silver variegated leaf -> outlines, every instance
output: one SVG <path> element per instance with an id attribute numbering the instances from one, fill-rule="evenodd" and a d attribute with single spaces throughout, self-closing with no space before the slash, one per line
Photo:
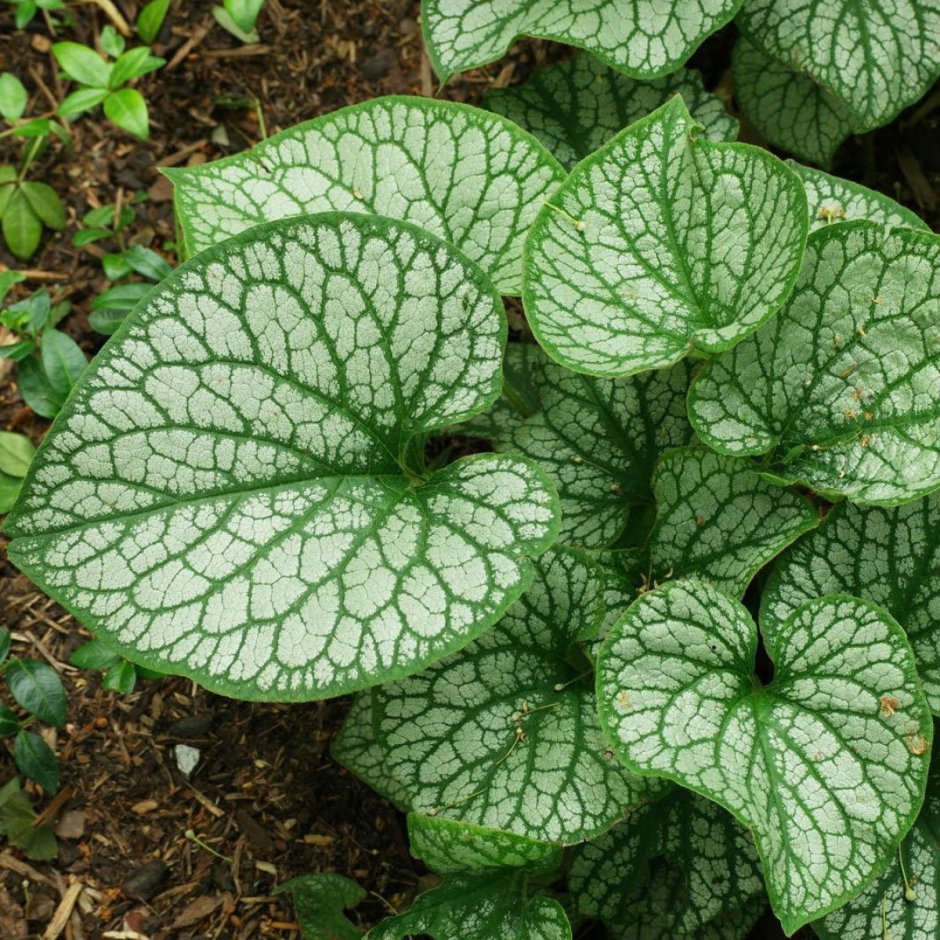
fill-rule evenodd
<path id="1" fill-rule="evenodd" d="M 660 801 L 640 808 L 610 831 L 576 849 L 569 876 L 569 887 L 576 897 L 578 912 L 586 916 L 603 920 L 615 940 L 742 940 L 767 905 L 760 863 L 750 833 L 726 811 L 709 800 L 678 787 Z"/>
<path id="2" fill-rule="evenodd" d="M 935 714 L 940 714 L 940 493 L 894 508 L 862 507 L 842 503 L 832 510 L 818 531 L 797 542 L 780 558 L 762 596 L 762 620 L 782 622 L 806 600 L 832 593 L 848 593 L 883 605 L 904 628 L 911 643 L 930 706 Z"/>
<path id="3" fill-rule="evenodd" d="M 492 455 L 467 458 L 429 475 L 423 468 L 423 441 L 430 432 L 485 408 L 498 395 L 505 322 L 498 297 L 483 274 L 443 241 L 403 223 L 375 217 L 328 214 L 254 229 L 192 259 L 152 291 L 85 373 L 33 463 L 17 508 L 7 521 L 13 562 L 121 654 L 152 669 L 188 675 L 212 689 L 243 698 L 306 699 L 334 695 L 412 672 L 468 643 L 502 616 L 532 580 L 531 562 L 555 539 L 558 506 L 551 485 L 538 468 L 517 459 Z"/>
<path id="4" fill-rule="evenodd" d="M 583 48 L 617 69 L 634 77 L 651 78 L 674 72 L 697 47 L 702 40 L 730 20 L 741 5 L 741 0 L 674 0 L 665 6 L 654 0 L 512 0 L 422 0 L 423 31 L 431 63 L 443 83 L 455 73 L 484 65 L 501 57 L 520 36 L 525 35 L 555 40 Z"/>
<path id="5" fill-rule="evenodd" d="M 746 608 L 705 582 L 673 582 L 640 598 L 609 634 L 598 661 L 598 702 L 602 723 L 616 752 L 631 771 L 666 777 L 724 806 L 753 832 L 774 910 L 787 933 L 837 908 L 874 882 L 887 868 L 921 808 L 928 769 L 932 722 L 905 633 L 883 608 L 843 594 L 807 602 L 782 623 L 765 623 L 761 635 L 774 666 L 774 680 L 765 687 L 754 676 L 758 631 Z"/>
<path id="6" fill-rule="evenodd" d="M 861 222 L 847 222 L 822 228 L 810 235 L 800 279 L 785 308 L 755 335 L 704 367 L 689 391 L 689 414 L 700 437 L 718 452 L 736 456 L 770 454 L 766 465 L 785 481 L 803 481 L 823 493 L 843 495 L 861 504 L 892 505 L 924 495 L 940 486 L 940 240 L 928 233 Z"/>
<path id="7" fill-rule="evenodd" d="M 525 236 L 542 203 L 564 178 L 560 165 L 538 141 L 511 122 L 489 112 L 453 102 L 394 96 L 373 99 L 305 122 L 266 139 L 248 151 L 196 167 L 164 170 L 175 186 L 175 208 L 187 252 L 199 252 L 256 224 L 292 216 L 335 210 L 376 214 L 412 222 L 450 242 L 485 270 L 502 293 L 517 294 L 520 288 L 521 253 Z"/>
<path id="8" fill-rule="evenodd" d="M 703 137 L 717 141 L 735 140 L 739 122 L 726 111 L 720 98 L 704 90 L 701 74 L 695 69 L 680 69 L 662 78 L 644 81 L 631 78 L 583 51 L 567 61 L 534 72 L 523 84 L 490 91 L 485 97 L 487 107 L 505 116 L 535 135 L 568 170 L 629 125 L 644 117 L 677 94 L 681 95 L 694 119 L 704 128 Z"/>
<path id="9" fill-rule="evenodd" d="M 807 233 L 805 196 L 798 180 L 778 159 L 760 149 L 738 143 L 714 143 L 700 138 L 682 99 L 676 98 L 634 124 L 577 166 L 536 219 L 526 245 L 523 295 L 528 321 L 541 345 L 554 359 L 576 371 L 606 377 L 624 376 L 673 364 L 692 351 L 710 355 L 731 348 L 772 316 L 786 299 L 798 275 Z"/>

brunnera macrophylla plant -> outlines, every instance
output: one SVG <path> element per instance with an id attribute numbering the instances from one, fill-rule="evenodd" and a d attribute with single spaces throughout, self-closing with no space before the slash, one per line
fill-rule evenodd
<path id="1" fill-rule="evenodd" d="M 82 377 L 36 456 L 6 527 L 13 561 L 121 657 L 243 699 L 304 701 L 357 691 L 334 756 L 406 814 L 413 853 L 444 880 L 406 911 L 372 928 L 372 940 L 425 932 L 441 940 L 567 940 L 585 917 L 602 921 L 613 938 L 744 938 L 769 903 L 789 934 L 810 922 L 820 936 L 921 938 L 938 932 L 937 777 L 930 774 L 934 714 L 940 714 L 940 394 L 940 240 L 891 199 L 739 143 L 691 74 L 681 84 L 710 129 L 695 123 L 671 83 L 621 81 L 578 59 L 540 85 L 577 101 L 587 73 L 609 83 L 598 104 L 596 151 L 579 153 L 573 111 L 530 108 L 501 95 L 500 110 L 528 123 L 453 103 L 390 97 L 333 113 L 270 138 L 250 153 L 172 174 L 187 261 L 144 297 Z M 528 326 L 510 340 L 500 296 L 522 295 Z"/>

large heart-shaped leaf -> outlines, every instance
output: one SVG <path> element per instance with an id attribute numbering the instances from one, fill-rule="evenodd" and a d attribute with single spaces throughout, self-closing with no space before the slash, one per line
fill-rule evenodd
<path id="1" fill-rule="evenodd" d="M 572 940 L 571 926 L 559 901 L 545 897 L 531 897 L 524 873 L 510 874 L 496 872 L 483 874 L 455 874 L 447 876 L 441 885 L 419 896 L 409 912 L 388 918 L 372 929 L 366 936 L 366 940 L 395 940 L 404 936 L 427 935 L 438 940 Z"/>
<path id="2" fill-rule="evenodd" d="M 557 869 L 561 861 L 561 850 L 555 846 L 512 833 L 439 817 L 409 814 L 407 822 L 412 854 L 419 858 L 432 870 L 438 874 L 523 868 L 528 871 L 551 872 Z"/>
<path id="3" fill-rule="evenodd" d="M 175 186 L 175 207 L 187 252 L 196 253 L 259 223 L 298 215 L 335 210 L 369 213 L 410 221 L 452 243 L 486 271 L 502 294 L 517 294 L 520 289 L 522 245 L 527 232 L 543 202 L 565 177 L 562 168 L 536 139 L 505 118 L 466 105 L 414 97 L 384 97 L 342 109 L 288 129 L 239 154 L 196 167 L 164 170 Z"/>
<path id="4" fill-rule="evenodd" d="M 853 130 L 853 116 L 841 99 L 816 83 L 813 79 L 764 54 L 757 46 L 742 36 L 733 48 L 732 63 L 736 99 L 745 118 L 772 144 L 819 165 L 828 166 L 837 149 Z"/>
<path id="5" fill-rule="evenodd" d="M 818 531 L 798 542 L 782 556 L 766 586 L 762 599 L 762 622 L 784 621 L 795 609 L 809 599 L 832 593 L 849 593 L 884 606 L 905 629 L 917 659 L 918 671 L 933 713 L 940 714 L 940 493 L 896 508 L 861 507 L 845 504 L 834 508 Z"/>
<path id="6" fill-rule="evenodd" d="M 932 762 L 924 805 L 916 822 L 899 849 L 900 854 L 878 881 L 843 907 L 812 926 L 821 940 L 922 940 L 940 936 L 940 760 L 935 752 Z"/>
<path id="7" fill-rule="evenodd" d="M 656 523 L 649 540 L 653 581 L 689 577 L 709 581 L 728 595 L 741 596 L 758 570 L 803 533 L 816 526 L 820 518 L 810 502 L 792 490 L 782 489 L 762 479 L 747 462 L 724 457 L 698 446 L 670 451 L 659 460 L 653 480 L 657 509 Z"/>
<path id="8" fill-rule="evenodd" d="M 690 389 L 689 414 L 701 438 L 719 452 L 738 456 L 770 453 L 769 463 L 783 480 L 804 481 L 824 492 L 844 495 L 858 502 L 889 505 L 923 495 L 940 486 L 940 377 L 940 238 L 924 233 L 860 222 L 832 225 L 811 235 L 799 281 L 785 309 L 758 333 L 704 368 Z"/>
<path id="9" fill-rule="evenodd" d="M 542 553 L 557 530 L 556 497 L 542 472 L 519 459 L 490 455 L 464 459 L 428 477 L 423 469 L 423 440 L 431 431 L 489 405 L 498 392 L 505 322 L 498 297 L 480 271 L 438 238 L 390 219 L 332 214 L 256 228 L 201 255 L 168 277 L 142 302 L 90 367 L 38 453 L 8 526 L 13 561 L 124 656 L 156 670 L 186 674 L 210 688 L 244 698 L 299 699 L 329 696 L 407 674 L 464 645 L 501 617 L 532 579 L 528 557 Z"/>
<path id="10" fill-rule="evenodd" d="M 682 96 L 691 114 L 704 127 L 703 136 L 716 141 L 734 140 L 738 133 L 738 121 L 727 112 L 718 96 L 705 91 L 700 73 L 693 69 L 681 69 L 662 78 L 645 81 L 632 79 L 587 53 L 579 53 L 571 59 L 548 68 L 535 71 L 524 84 L 490 91 L 485 97 L 485 105 L 533 133 L 568 170 L 604 144 L 624 128 L 647 115 L 677 94 Z"/>
<path id="11" fill-rule="evenodd" d="M 382 752 L 381 772 L 376 772 L 374 750 L 368 770 L 370 783 L 391 777 L 398 793 L 408 791 L 408 807 L 415 812 L 482 826 L 553 844 L 573 844 L 606 830 L 632 807 L 663 792 L 663 782 L 643 780 L 623 770 L 606 749 L 594 711 L 594 696 L 585 679 L 585 664 L 569 662 L 569 648 L 579 634 L 602 617 L 601 586 L 591 565 L 577 552 L 553 549 L 537 565 L 537 576 L 530 589 L 499 624 L 466 649 L 410 679 L 371 690 L 374 743 Z M 346 764 L 356 775 L 361 770 L 355 761 Z M 343 759 L 348 751 L 341 747 L 336 753 Z"/>
<path id="12" fill-rule="evenodd" d="M 820 170 L 804 166 L 794 161 L 787 161 L 788 167 L 800 177 L 807 196 L 811 231 L 826 227 L 834 222 L 864 220 L 875 222 L 891 227 L 903 226 L 930 232 L 929 226 L 915 213 L 881 193 L 867 188 L 855 182 L 830 175 Z"/>
<path id="13" fill-rule="evenodd" d="M 669 778 L 723 805 L 753 831 L 774 910 L 788 933 L 837 907 L 872 883 L 885 869 L 920 808 L 927 774 L 932 723 L 911 652 L 902 628 L 881 607 L 843 595 L 833 595 L 804 604 L 783 623 L 764 624 L 763 639 L 776 671 L 772 684 L 763 687 L 754 674 L 758 635 L 747 609 L 704 582 L 674 582 L 640 598 L 609 634 L 598 661 L 598 701 L 602 722 L 618 755 L 632 771 Z"/>
<path id="14" fill-rule="evenodd" d="M 840 97 L 855 115 L 855 131 L 869 130 L 884 124 L 927 91 L 940 72 L 940 9 L 934 0 L 899 0 L 886 4 L 876 0 L 747 0 L 736 19 L 740 29 L 765 53 L 802 72 Z"/>
<path id="15" fill-rule="evenodd" d="M 797 178 L 768 152 L 744 144 L 711 142 L 695 136 L 696 125 L 679 97 L 629 127 L 577 167 L 537 217 L 527 242 L 523 293 L 528 320 L 539 342 L 553 358 L 576 371 L 605 376 L 622 376 L 672 364 L 693 350 L 711 354 L 732 347 L 768 319 L 786 299 L 798 274 L 807 232 L 805 196 Z"/>
<path id="16" fill-rule="evenodd" d="M 686 415 L 685 399 L 692 371 L 687 363 L 625 379 L 601 379 L 574 373 L 554 363 L 535 346 L 511 343 L 507 350 L 503 398 L 492 411 L 459 430 L 488 438 L 498 452 L 523 456 L 535 461 L 549 474 L 558 489 L 562 506 L 561 541 L 597 549 L 611 544 L 624 531 L 631 505 L 652 503 L 650 480 L 656 460 L 666 449 L 691 443 L 695 437 Z"/>
<path id="17" fill-rule="evenodd" d="M 754 844 L 748 832 L 731 815 L 712 802 L 683 788 L 676 788 L 661 801 L 640 808 L 615 828 L 577 849 L 570 870 L 569 885 L 581 914 L 603 920 L 619 940 L 741 940 L 766 906 L 764 884 Z"/>
<path id="18" fill-rule="evenodd" d="M 486 64 L 500 58 L 521 35 L 555 40 L 584 48 L 617 69 L 633 77 L 652 78 L 670 73 L 681 66 L 702 40 L 727 22 L 741 5 L 742 0 L 673 0 L 667 5 L 652 0 L 516 0 L 422 0 L 423 30 L 429 57 L 438 76 L 445 83 L 453 74 Z"/>

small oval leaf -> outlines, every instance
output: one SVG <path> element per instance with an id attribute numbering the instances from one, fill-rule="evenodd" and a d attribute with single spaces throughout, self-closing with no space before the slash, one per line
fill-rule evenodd
<path id="1" fill-rule="evenodd" d="M 11 662 L 6 671 L 6 681 L 11 694 L 18 704 L 27 711 L 45 723 L 54 727 L 62 727 L 66 720 L 66 695 L 60 679 L 54 670 L 47 664 L 31 659 L 16 659 Z"/>

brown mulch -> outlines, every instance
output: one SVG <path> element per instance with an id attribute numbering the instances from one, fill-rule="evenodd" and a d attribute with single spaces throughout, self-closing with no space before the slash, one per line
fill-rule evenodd
<path id="1" fill-rule="evenodd" d="M 0 624 L 13 630 L 15 653 L 44 659 L 57 669 L 69 691 L 69 723 L 59 733 L 47 732 L 62 767 L 62 789 L 56 799 L 39 802 L 59 831 L 60 856 L 54 863 L 35 863 L 0 845 L 0 939 L 184 940 L 300 937 L 289 903 L 272 895 L 273 887 L 291 877 L 314 871 L 336 871 L 358 880 L 370 893 L 358 910 L 363 926 L 407 905 L 427 875 L 410 856 L 400 814 L 332 761 L 327 748 L 347 709 L 346 700 L 290 706 L 247 704 L 212 695 L 183 679 L 144 683 L 130 696 L 102 691 L 99 675 L 72 669 L 67 659 L 87 635 L 62 609 L 48 600 L 8 563 L 0 535 Z M 102 245 L 74 249 L 70 239 L 86 210 L 147 192 L 127 237 L 173 256 L 172 192 L 155 168 L 216 159 L 303 119 L 383 93 L 434 94 L 438 90 L 422 52 L 417 0 L 269 0 L 259 21 L 260 43 L 244 47 L 215 25 L 207 0 L 176 1 L 154 50 L 173 64 L 141 81 L 151 114 L 151 141 L 142 144 L 115 130 L 94 113 L 73 121 L 74 148 L 52 146 L 30 175 L 54 185 L 69 207 L 66 232 L 49 235 L 29 265 L 28 289 L 45 286 L 74 306 L 63 326 L 92 355 L 103 342 L 87 325 L 88 304 L 106 285 L 99 265 Z M 935 228 L 940 222 L 940 87 L 889 127 L 844 145 L 834 171 L 885 191 L 922 214 Z M 15 31 L 6 3 L 0 11 L 0 71 L 13 70 L 33 93 L 31 113 L 46 111 L 63 95 L 49 50 L 50 30 L 41 14 L 26 31 Z M 521 43 L 511 57 L 449 85 L 446 96 L 475 103 L 487 88 L 520 79 L 533 67 L 568 53 L 551 43 Z M 29 433 L 37 442 L 48 426 L 21 403 L 11 366 L 0 360 L 0 428 Z M 727 88 L 727 54 L 734 31 L 728 28 L 695 57 L 710 87 Z M 103 3 L 74 6 L 77 26 L 55 37 L 89 42 L 108 20 Z M 177 745 L 199 749 L 199 763 L 188 780 L 176 764 Z M 14 773 L 11 758 L 0 744 L 0 784 Z M 0 139 L 0 163 L 16 157 L 17 144 Z M 117 8 L 132 22 L 138 5 L 134 0 L 117 0 Z M 782 937 L 770 918 L 752 936 Z M 0 266 L 22 267 L 0 249 Z M 190 829 L 219 856 L 186 837 Z"/>

